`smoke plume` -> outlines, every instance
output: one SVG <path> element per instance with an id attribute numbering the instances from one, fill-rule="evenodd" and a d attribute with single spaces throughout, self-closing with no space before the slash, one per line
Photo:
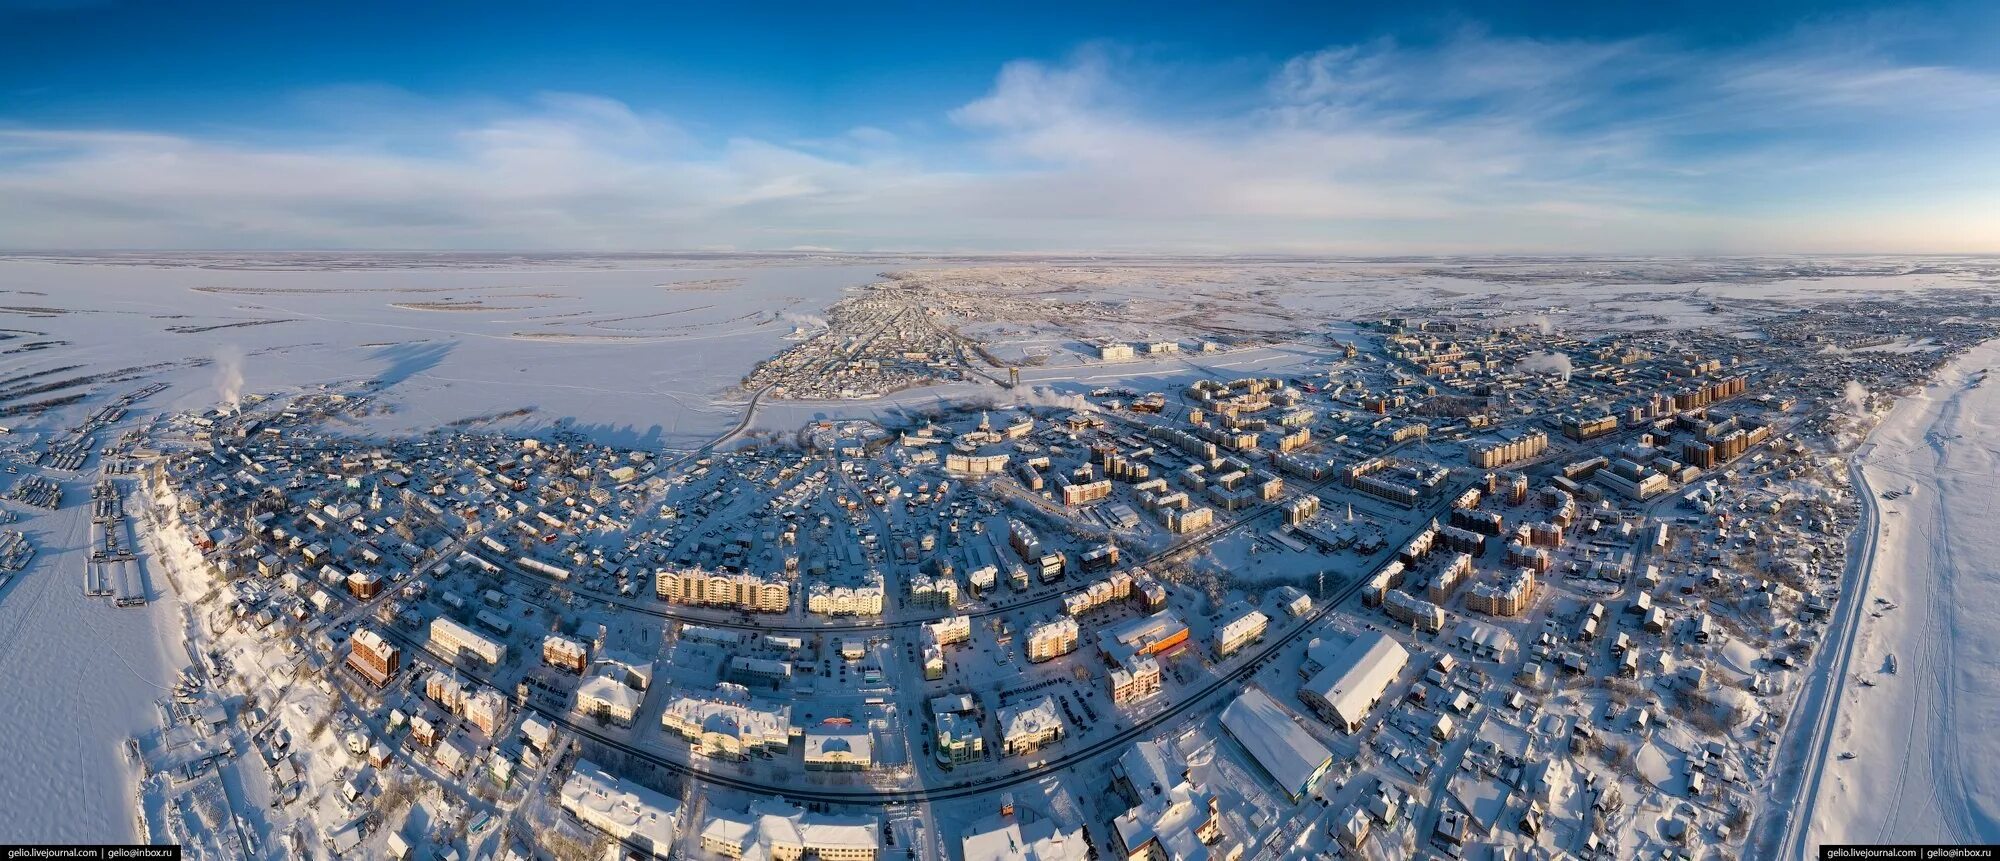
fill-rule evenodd
<path id="1" fill-rule="evenodd" d="M 1531 355 L 1520 360 L 1516 366 L 1523 371 L 1540 371 L 1556 373 L 1565 381 L 1570 380 L 1572 365 L 1570 358 L 1564 354 L 1550 351 Z"/>
<path id="2" fill-rule="evenodd" d="M 239 348 L 229 344 L 217 349 L 214 359 L 216 365 L 215 386 L 219 405 L 233 413 L 239 410 L 244 381 L 243 370 L 244 356 Z"/>
<path id="3" fill-rule="evenodd" d="M 1869 395 L 1869 391 L 1858 382 L 1850 380 L 1845 383 L 1843 395 L 1843 399 L 1856 415 L 1865 415 L 1868 411 L 1867 407 Z"/>

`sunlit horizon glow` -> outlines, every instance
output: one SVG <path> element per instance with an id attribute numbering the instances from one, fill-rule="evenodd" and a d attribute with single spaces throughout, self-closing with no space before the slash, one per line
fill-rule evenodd
<path id="1" fill-rule="evenodd" d="M 2000 43 L 1995 15 L 1948 8 L 1846 10 L 1814 19 L 1757 21 L 1741 39 L 1639 21 L 1581 32 L 1471 12 L 1231 33 L 1119 33 L 1097 18 L 1021 38 L 985 35 L 976 20 L 909 51 L 870 52 L 863 32 L 826 32 L 857 44 L 819 56 L 808 47 L 819 20 L 700 21 L 708 54 L 671 43 L 672 21 L 625 22 L 608 10 L 572 26 L 633 31 L 626 40 L 564 42 L 530 23 L 481 25 L 462 48 L 445 41 L 412 55 L 432 24 L 383 20 L 401 60 L 392 64 L 341 41 L 375 39 L 359 29 L 299 48 L 298 62 L 254 69 L 197 49 L 133 57 L 147 15 L 113 3 L 0 5 L 0 28 L 49 37 L 0 68 L 0 249 L 742 250 L 1370 254 L 1549 253 L 1993 253 L 2000 241 L 2000 59 L 1976 46 Z M 303 22 L 216 10 L 212 38 L 299 40 Z M 159 79 L 133 82 L 153 62 Z"/>

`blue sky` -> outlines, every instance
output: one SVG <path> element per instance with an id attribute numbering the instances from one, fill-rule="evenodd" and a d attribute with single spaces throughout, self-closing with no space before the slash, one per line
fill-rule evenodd
<path id="1" fill-rule="evenodd" d="M 0 248 L 794 249 L 1364 254 L 1521 252 L 1678 253 L 1945 251 L 2000 252 L 2000 7 L 1993 4 L 1597 4 L 1315 4 L 1051 4 L 977 10 L 943 4 L 778 4 L 725 12 L 708 4 L 186 4 L 0 0 Z"/>

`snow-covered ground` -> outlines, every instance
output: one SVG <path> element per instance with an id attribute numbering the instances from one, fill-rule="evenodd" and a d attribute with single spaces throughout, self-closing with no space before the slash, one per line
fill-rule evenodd
<path id="1" fill-rule="evenodd" d="M 2000 513 L 2000 380 L 1987 380 L 1987 369 L 2000 368 L 2000 340 L 1982 345 L 1956 360 L 1919 393 L 1899 402 L 1870 438 L 1861 464 L 1878 506 L 1879 533 L 1867 593 L 1861 596 L 1859 624 L 1811 818 L 1807 847 L 1821 843 L 2000 842 L 2000 777 L 1991 766 L 2000 760 L 2000 737 L 1991 720 L 2000 710 L 2000 548 L 1994 517 Z"/>
<path id="2" fill-rule="evenodd" d="M 218 369 L 237 368 L 244 391 L 270 391 L 314 383 L 371 379 L 390 384 L 384 411 L 356 430 L 412 434 L 455 425 L 473 430 L 533 432 L 559 422 L 600 439 L 647 447 L 692 447 L 712 440 L 741 416 L 741 396 L 730 393 L 758 362 L 781 349 L 795 326 L 808 325 L 851 286 L 867 283 L 881 270 L 872 266 L 740 266 L 713 268 L 624 261 L 542 261 L 497 268 L 371 268 L 351 262 L 326 268 L 243 269 L 243 264 L 154 266 L 0 258 L 0 327 L 55 344 L 0 364 L 0 372 L 82 363 L 93 373 L 133 369 L 178 385 L 147 407 L 197 410 L 215 405 Z"/>
<path id="3" fill-rule="evenodd" d="M 0 842 L 113 842 L 137 838 L 133 800 L 138 772 L 120 754 L 123 740 L 158 723 L 154 702 L 170 695 L 176 673 L 189 662 L 179 631 L 180 611 L 159 571 L 148 568 L 152 603 L 136 608 L 119 608 L 82 592 L 82 569 L 88 553 L 89 505 L 73 502 L 65 509 L 26 520 L 23 529 L 42 546 L 35 563 L 0 594 L 0 731 Z M 80 498 L 86 491 L 73 481 L 67 494 Z"/>

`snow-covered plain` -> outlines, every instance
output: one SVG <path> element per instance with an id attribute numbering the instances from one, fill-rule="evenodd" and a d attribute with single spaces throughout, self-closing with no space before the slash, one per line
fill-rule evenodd
<path id="1" fill-rule="evenodd" d="M 155 365 L 146 375 L 178 384 L 154 407 L 200 408 L 214 405 L 216 367 L 237 364 L 249 392 L 369 378 L 393 384 L 386 396 L 394 412 L 376 416 L 359 432 L 418 433 L 458 423 L 476 431 L 544 428 L 560 420 L 595 437 L 635 446 L 691 448 L 735 424 L 741 407 L 716 401 L 760 360 L 778 350 L 792 329 L 817 317 L 849 287 L 870 281 L 881 269 L 871 266 L 737 266 L 649 261 L 548 261 L 495 268 L 381 268 L 327 264 L 328 268 L 250 268 L 228 263 L 166 266 L 0 259 L 0 305 L 8 306 L 5 325 L 69 343 L 31 353 L 48 365 L 86 360 L 99 371 Z"/>
<path id="2" fill-rule="evenodd" d="M 2000 342 L 1989 342 L 1956 359 L 1929 386 L 1899 402 L 1861 450 L 1862 468 L 1877 504 L 1879 529 L 1867 592 L 1849 597 L 1861 601 L 1859 623 L 1810 826 L 1809 843 L 2000 842 L 2000 739 L 1991 722 L 2000 711 L 2000 556 L 2000 535 L 1992 521 L 2000 511 L 2000 380 L 1989 380 L 1988 369 L 2000 368 Z"/>

